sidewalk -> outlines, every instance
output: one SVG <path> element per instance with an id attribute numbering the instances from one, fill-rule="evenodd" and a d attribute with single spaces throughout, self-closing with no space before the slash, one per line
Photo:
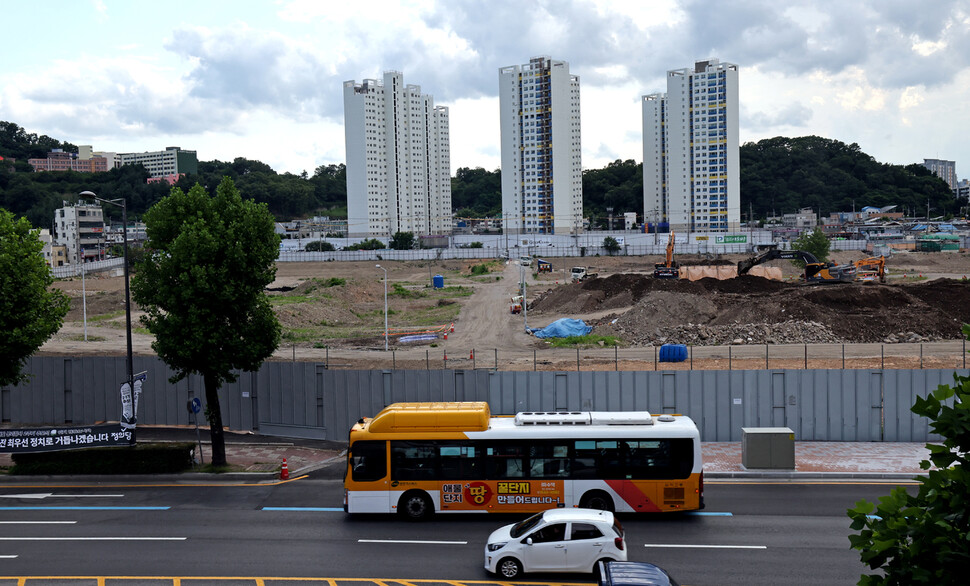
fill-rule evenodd
<path id="1" fill-rule="evenodd" d="M 891 479 L 910 478 L 923 472 L 918 465 L 930 455 L 923 443 L 835 442 L 801 442 L 795 441 L 795 470 L 748 470 L 742 464 L 742 442 L 703 442 L 702 447 L 705 477 L 711 479 L 774 478 L 809 479 Z M 226 432 L 225 437 L 226 457 L 230 464 L 261 480 L 278 478 L 280 466 L 286 457 L 290 478 L 332 466 L 339 477 L 343 475 L 344 442 L 263 436 L 255 434 Z M 146 427 L 138 429 L 138 441 L 146 443 L 176 441 L 198 443 L 195 429 L 184 428 Z M 211 446 L 208 439 L 208 430 L 200 430 L 202 463 L 211 462 Z M 10 454 L 0 453 L 0 466 L 13 464 Z M 215 479 L 225 475 L 210 475 Z"/>

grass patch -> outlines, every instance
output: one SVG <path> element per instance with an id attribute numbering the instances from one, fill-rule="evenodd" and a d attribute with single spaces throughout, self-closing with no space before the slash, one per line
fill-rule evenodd
<path id="1" fill-rule="evenodd" d="M 88 335 L 86 340 L 85 339 L 84 334 L 75 334 L 67 337 L 67 339 L 71 341 L 82 342 L 87 341 L 88 342 L 99 342 L 107 340 L 102 336 L 98 336 Z"/>
<path id="2" fill-rule="evenodd" d="M 571 336 L 563 338 L 551 338 L 550 345 L 555 348 L 575 347 L 579 346 L 583 347 L 598 346 L 612 346 L 621 344 L 621 340 L 613 336 L 589 335 L 583 336 Z"/>
<path id="3" fill-rule="evenodd" d="M 399 283 L 392 283 L 392 290 L 388 292 L 388 296 L 398 297 L 408 299 L 418 299 L 426 296 L 425 292 L 418 290 L 410 289 Z"/>
<path id="4" fill-rule="evenodd" d="M 112 312 L 91 316 L 87 318 L 89 322 L 99 322 L 111 320 L 125 315 L 125 310 L 119 310 Z"/>

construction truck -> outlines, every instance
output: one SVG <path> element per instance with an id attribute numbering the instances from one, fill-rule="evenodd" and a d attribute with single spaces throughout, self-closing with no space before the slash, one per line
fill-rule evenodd
<path id="1" fill-rule="evenodd" d="M 746 274 L 752 267 L 775 259 L 800 260 L 805 263 L 804 281 L 808 283 L 846 283 L 855 281 L 857 272 L 856 266 L 852 264 L 837 265 L 833 262 L 821 262 L 811 253 L 798 250 L 780 250 L 772 248 L 754 257 L 738 262 L 738 276 Z"/>
<path id="2" fill-rule="evenodd" d="M 662 263 L 655 263 L 654 278 L 675 279 L 679 279 L 679 266 L 673 257 L 675 238 L 674 232 L 670 232 L 666 252 L 665 261 Z"/>
<path id="3" fill-rule="evenodd" d="M 515 295 L 510 297 L 510 314 L 518 314 L 522 312 L 523 296 L 519 295 Z"/>
<path id="4" fill-rule="evenodd" d="M 589 272 L 589 267 L 581 266 L 577 267 L 571 267 L 571 278 L 572 282 L 577 282 L 582 281 L 588 278 L 594 278 L 598 276 L 598 274 Z"/>
<path id="5" fill-rule="evenodd" d="M 857 271 L 857 281 L 873 282 L 877 280 L 881 283 L 885 283 L 886 279 L 885 256 L 869 257 L 859 260 L 854 263 Z"/>

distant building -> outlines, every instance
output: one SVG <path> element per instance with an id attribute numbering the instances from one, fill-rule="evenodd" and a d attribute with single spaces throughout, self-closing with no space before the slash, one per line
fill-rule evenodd
<path id="1" fill-rule="evenodd" d="M 68 202 L 63 202 L 63 207 L 56 210 L 51 234 L 52 246 L 64 246 L 69 264 L 74 264 L 100 259 L 103 255 L 105 236 L 105 229 L 101 205 L 85 203 L 72 204 Z"/>
<path id="2" fill-rule="evenodd" d="M 168 175 L 165 176 L 151 177 L 147 179 L 146 183 L 166 183 L 169 185 L 175 185 L 181 178 L 186 175 L 183 173 L 176 174 Z"/>
<path id="3" fill-rule="evenodd" d="M 788 228 L 793 228 L 797 230 L 814 229 L 818 224 L 818 218 L 812 208 L 804 208 L 793 214 L 784 214 L 782 217 L 782 225 Z"/>
<path id="4" fill-rule="evenodd" d="M 28 159 L 28 163 L 32 166 L 35 172 L 50 171 L 70 171 L 94 173 L 108 171 L 107 161 L 104 157 L 90 156 L 86 159 L 81 159 L 77 154 L 65 152 L 61 149 L 54 149 L 44 158 L 34 158 Z"/>
<path id="5" fill-rule="evenodd" d="M 198 174 L 198 161 L 196 151 L 181 150 L 179 146 L 169 147 L 162 151 L 135 153 L 121 153 L 120 157 L 122 165 L 139 164 L 143 165 L 148 172 L 151 178 L 161 178 L 181 174 Z"/>
<path id="6" fill-rule="evenodd" d="M 570 74 L 568 63 L 545 57 L 534 57 L 526 64 L 499 68 L 499 105 L 500 109 L 503 230 L 510 234 L 574 234 L 582 231 L 582 178 L 580 100 L 580 77 Z"/>
<path id="7" fill-rule="evenodd" d="M 955 161 L 951 161 L 934 159 L 924 159 L 923 166 L 945 181 L 949 186 L 951 190 L 957 188 L 957 179 L 955 165 Z"/>
<path id="8" fill-rule="evenodd" d="M 740 229 L 740 186 L 738 66 L 715 59 L 694 62 L 694 67 L 667 71 L 667 92 L 642 96 L 644 215 L 645 221 L 668 223 L 671 230 L 697 232 L 730 232 Z"/>
<path id="9" fill-rule="evenodd" d="M 389 237 L 398 232 L 411 232 L 417 236 L 448 233 L 452 226 L 449 111 L 447 107 L 435 106 L 433 96 L 422 93 L 419 85 L 404 85 L 402 72 L 389 71 L 384 74 L 383 83 L 367 78 L 360 84 L 350 81 L 343 82 L 344 101 L 348 219 L 348 237 Z"/>
<path id="10" fill-rule="evenodd" d="M 957 183 L 957 185 L 954 190 L 955 196 L 959 199 L 970 200 L 970 180 L 964 179 Z"/>

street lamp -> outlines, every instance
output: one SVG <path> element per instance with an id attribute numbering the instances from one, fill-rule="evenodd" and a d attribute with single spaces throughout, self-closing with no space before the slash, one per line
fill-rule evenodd
<path id="1" fill-rule="evenodd" d="M 131 314 L 129 261 L 127 231 L 127 213 L 126 200 L 122 198 L 107 200 L 99 198 L 91 191 L 83 191 L 78 195 L 101 202 L 121 206 L 123 218 L 123 246 L 125 293 L 126 328 L 127 348 L 127 382 L 132 395 L 132 418 L 136 417 L 134 398 L 134 385 L 132 339 Z"/>
<path id="2" fill-rule="evenodd" d="M 387 269 L 382 267 L 378 263 L 375 267 L 384 271 L 384 325 L 385 351 L 389 350 L 388 349 L 388 317 L 387 294 Z"/>

